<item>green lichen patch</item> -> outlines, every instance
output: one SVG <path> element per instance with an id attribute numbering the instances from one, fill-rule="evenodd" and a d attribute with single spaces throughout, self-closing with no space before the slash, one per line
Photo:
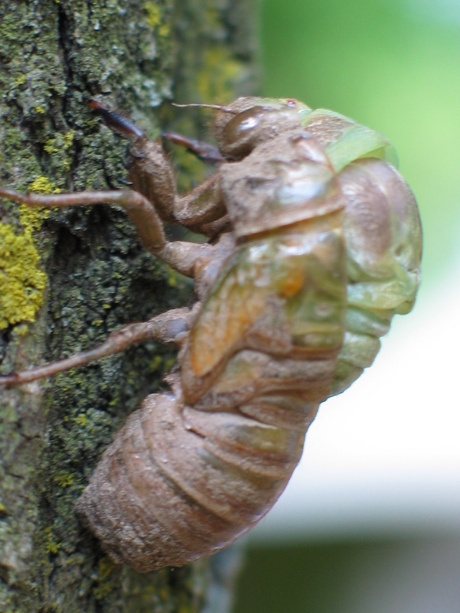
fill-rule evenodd
<path id="1" fill-rule="evenodd" d="M 146 2 L 144 5 L 144 9 L 147 15 L 147 22 L 149 26 L 153 29 L 161 24 L 160 11 L 159 7 L 153 2 Z"/>
<path id="2" fill-rule="evenodd" d="M 97 584 L 94 589 L 94 596 L 96 600 L 101 600 L 105 598 L 117 587 L 116 582 L 114 583 L 114 574 L 117 570 L 116 566 L 108 557 L 104 557 L 99 562 L 97 569 Z"/>
<path id="3" fill-rule="evenodd" d="M 162 37 L 166 37 L 170 35 L 170 27 L 169 23 L 165 20 L 164 16 L 157 3 L 149 1 L 144 3 L 144 10 L 146 14 L 146 19 L 147 23 L 152 30 L 155 30 L 158 35 Z"/>
<path id="4" fill-rule="evenodd" d="M 197 85 L 201 100 L 207 102 L 211 101 L 215 103 L 226 103 L 234 97 L 235 85 L 242 72 L 242 64 L 236 60 L 229 50 L 222 46 L 217 45 L 207 49 L 204 54 L 202 70 L 198 73 Z"/>
<path id="5" fill-rule="evenodd" d="M 45 549 L 47 554 L 56 555 L 61 548 L 61 543 L 57 540 L 53 534 L 53 531 L 51 527 L 47 527 L 44 532 L 45 532 L 46 545 Z"/>
<path id="6" fill-rule="evenodd" d="M 71 163 L 72 147 L 75 136 L 75 131 L 72 130 L 62 134 L 58 133 L 55 137 L 47 139 L 44 145 L 44 150 L 48 155 L 57 159 L 58 164 L 61 164 L 67 172 L 70 168 Z"/>
<path id="7" fill-rule="evenodd" d="M 74 422 L 78 425 L 84 428 L 87 425 L 88 421 L 86 414 L 81 414 L 74 418 Z"/>
<path id="8" fill-rule="evenodd" d="M 73 475 L 67 473 L 61 472 L 55 476 L 53 480 L 54 482 L 58 487 L 65 488 L 72 486 L 74 482 Z"/>

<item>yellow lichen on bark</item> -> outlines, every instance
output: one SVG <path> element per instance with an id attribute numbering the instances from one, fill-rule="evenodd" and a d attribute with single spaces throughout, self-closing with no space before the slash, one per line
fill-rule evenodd
<path id="1" fill-rule="evenodd" d="M 23 321 L 34 321 L 36 313 L 42 304 L 43 300 L 43 294 L 46 284 L 46 274 L 38 268 L 39 258 L 31 234 L 31 230 L 26 228 L 22 234 L 16 234 L 9 225 L 0 224 L 0 330 Z"/>
<path id="2" fill-rule="evenodd" d="M 17 230 L 12 226 L 0 223 L 0 330 L 21 322 L 33 322 L 37 313 L 43 302 L 43 294 L 46 286 L 47 276 L 39 267 L 39 255 L 36 249 L 33 234 L 39 230 L 44 220 L 49 214 L 48 210 L 33 209 L 21 204 L 19 208 L 19 220 L 23 230 Z M 53 186 L 46 177 L 40 177 L 29 186 L 32 192 L 47 193 L 54 191 Z"/>

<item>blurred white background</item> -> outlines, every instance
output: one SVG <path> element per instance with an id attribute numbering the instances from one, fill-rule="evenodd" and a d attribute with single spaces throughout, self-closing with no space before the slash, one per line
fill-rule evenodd
<path id="1" fill-rule="evenodd" d="M 439 288 L 430 295 L 422 291 L 418 306 L 410 316 L 396 319 L 375 362 L 349 390 L 323 404 L 308 434 L 303 457 L 287 489 L 273 510 L 259 525 L 252 535 L 254 539 L 298 538 L 300 534 L 316 539 L 378 533 L 419 534 L 460 532 L 460 401 L 459 397 L 460 323 L 456 325 L 460 312 L 460 254 Z"/>

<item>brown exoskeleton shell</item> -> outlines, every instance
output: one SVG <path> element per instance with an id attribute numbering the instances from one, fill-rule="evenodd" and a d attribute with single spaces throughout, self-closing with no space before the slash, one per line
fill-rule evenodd
<path id="1" fill-rule="evenodd" d="M 129 344 L 147 339 L 176 343 L 180 348 L 177 366 L 167 378 L 171 392 L 149 395 L 106 450 L 78 504 L 78 512 L 116 562 L 130 564 L 140 572 L 181 565 L 224 548 L 255 525 L 280 496 L 300 458 L 306 432 L 322 401 L 346 388 L 373 360 L 394 314 L 409 312 L 417 292 L 421 251 L 421 232 L 416 203 L 410 190 L 393 166 L 394 152 L 385 138 L 331 111 L 313 110 L 294 100 L 241 98 L 218 112 L 215 132 L 220 151 L 212 155 L 204 145 L 188 140 L 188 147 L 221 163 L 215 174 L 185 197 L 177 196 L 173 172 L 160 144 L 149 141 L 135 126 L 96 103 L 91 103 L 111 127 L 132 139 L 133 163 L 129 176 L 134 190 L 41 196 L 0 189 L 1 196 L 33 206 L 69 206 L 113 203 L 124 207 L 148 250 L 194 280 L 199 301 L 194 308 L 169 311 L 145 323 L 128 325 L 98 348 L 45 367 L 0 378 L 0 384 L 20 384 L 123 350 Z M 162 221 L 175 222 L 213 238 L 206 245 L 166 241 Z"/>

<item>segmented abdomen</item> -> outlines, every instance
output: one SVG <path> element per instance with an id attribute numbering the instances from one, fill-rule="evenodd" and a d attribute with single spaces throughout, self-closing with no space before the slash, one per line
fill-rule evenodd
<path id="1" fill-rule="evenodd" d="M 148 397 L 140 410 L 135 412 L 104 454 L 88 486 L 78 504 L 79 510 L 112 557 L 118 562 L 128 563 L 141 573 L 167 566 L 180 566 L 197 558 L 209 555 L 226 546 L 251 528 L 271 507 L 284 489 L 301 455 L 305 433 L 262 424 L 248 417 L 234 413 L 207 413 L 181 406 L 172 395 L 154 395 Z"/>

